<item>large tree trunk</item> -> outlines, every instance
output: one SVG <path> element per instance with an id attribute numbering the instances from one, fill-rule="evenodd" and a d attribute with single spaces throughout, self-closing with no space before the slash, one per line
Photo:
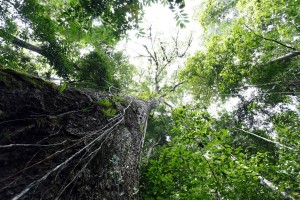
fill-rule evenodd
<path id="1" fill-rule="evenodd" d="M 67 89 L 60 93 L 57 87 L 40 79 L 8 70 L 0 70 L 0 199 L 78 199 L 82 200 L 89 199 L 105 199 L 109 200 L 122 199 L 138 199 L 139 177 L 139 165 L 144 136 L 144 130 L 150 109 L 150 103 L 130 97 L 123 98 L 99 92 L 92 92 Z"/>

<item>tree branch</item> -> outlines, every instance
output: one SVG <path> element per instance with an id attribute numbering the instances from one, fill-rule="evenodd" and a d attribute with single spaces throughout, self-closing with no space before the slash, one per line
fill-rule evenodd
<path id="1" fill-rule="evenodd" d="M 261 139 L 268 142 L 272 143 L 287 149 L 294 151 L 296 151 L 295 149 L 284 145 L 278 142 L 267 139 L 256 134 L 246 131 L 242 129 L 236 128 L 236 130 L 243 131 L 241 132 L 247 133 L 251 135 Z"/>
<path id="2" fill-rule="evenodd" d="M 157 142 L 152 144 L 148 150 L 146 154 L 146 156 L 147 162 L 150 157 L 153 151 L 156 146 L 161 145 L 161 142 L 162 138 L 160 137 Z"/>
<path id="3" fill-rule="evenodd" d="M 158 64 L 158 62 L 155 57 L 150 51 L 146 45 L 143 45 L 143 46 L 149 55 L 150 59 L 151 57 L 152 59 L 155 63 L 157 66 Z"/>
<path id="4" fill-rule="evenodd" d="M 174 92 L 176 88 L 186 82 L 188 82 L 186 80 L 184 81 L 182 81 L 174 85 L 170 90 L 163 94 L 159 97 L 157 98 L 160 99 L 166 96 L 168 94 L 166 93 Z"/>
<path id="5" fill-rule="evenodd" d="M 245 25 L 247 29 L 248 29 L 252 32 L 257 36 L 265 40 L 270 41 L 271 41 L 280 45 L 287 48 L 291 49 L 295 51 L 297 51 L 297 49 L 295 48 L 282 43 L 282 42 L 272 39 L 263 37 L 263 36 L 256 33 L 255 32 L 255 31 L 246 25 Z"/>
<path id="6" fill-rule="evenodd" d="M 180 57 L 180 58 L 185 56 L 187 52 L 191 45 L 192 41 L 192 33 L 189 38 L 187 46 L 183 53 L 179 54 L 178 53 L 178 57 Z"/>
<path id="7" fill-rule="evenodd" d="M 170 103 L 168 103 L 163 97 L 158 100 L 168 106 L 172 111 L 173 107 Z"/>
<path id="8" fill-rule="evenodd" d="M 277 58 L 270 61 L 269 63 L 275 62 L 279 62 L 289 60 L 294 57 L 296 57 L 300 55 L 300 51 L 294 51 L 292 52 L 291 52 L 283 56 Z"/>
<path id="9" fill-rule="evenodd" d="M 67 140 L 64 140 L 63 142 L 51 144 L 14 144 L 4 145 L 0 145 L 0 149 L 5 148 L 21 147 L 50 147 L 62 145 L 67 143 Z"/>
<path id="10" fill-rule="evenodd" d="M 12 35 L 8 33 L 2 29 L 0 29 L 0 37 L 16 46 L 24 48 L 37 53 L 45 57 L 47 57 L 47 56 L 42 48 L 35 46 Z"/>

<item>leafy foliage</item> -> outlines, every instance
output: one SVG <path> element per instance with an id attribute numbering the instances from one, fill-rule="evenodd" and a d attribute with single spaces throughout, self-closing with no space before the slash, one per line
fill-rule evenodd
<path id="1" fill-rule="evenodd" d="M 19 56 L 14 56 L 14 52 L 24 48 L 39 54 L 43 59 L 32 57 L 28 51 L 24 51 L 24 57 L 29 57 L 32 61 L 32 65 L 47 66 L 43 73 L 48 77 L 56 75 L 65 79 L 64 81 L 80 81 L 84 79 L 94 80 L 96 86 L 101 88 L 106 87 L 102 80 L 114 83 L 114 77 L 111 72 L 112 68 L 110 63 L 106 57 L 110 57 L 111 53 L 103 49 L 112 48 L 121 38 L 125 36 L 127 31 L 138 27 L 138 23 L 143 17 L 143 6 L 159 1 L 147 0 L 142 3 L 137 0 L 131 1 L 127 0 L 109 1 L 105 0 L 101 1 L 91 0 L 72 0 L 62 1 L 52 0 L 48 1 L 40 0 L 28 0 L 24 1 L 8 0 L 1 0 L 0 9 L 0 18 L 1 24 L 0 28 L 1 48 L 1 52 L 4 56 L 0 57 L 1 61 L 5 63 L 5 67 L 20 69 L 17 65 L 24 65 L 24 61 L 20 61 Z M 85 48 L 97 49 L 98 58 L 95 62 L 103 61 L 100 67 L 91 66 L 91 63 L 77 67 L 79 60 L 82 60 L 81 55 L 81 50 Z M 175 2 L 167 2 L 176 7 L 184 3 L 180 0 Z M 41 73 L 40 67 L 35 67 L 30 68 L 36 73 Z M 92 61 L 96 55 L 91 52 L 91 56 L 83 59 Z M 95 73 L 96 67 L 101 71 L 97 76 L 91 74 Z M 116 67 L 113 69 L 118 71 Z"/>
<path id="2" fill-rule="evenodd" d="M 194 93 L 208 96 L 208 99 L 219 94 L 229 96 L 237 93 L 246 84 L 257 85 L 258 87 L 276 92 L 286 92 L 291 94 L 296 91 L 296 87 L 292 86 L 299 78 L 299 69 L 296 64 L 300 63 L 296 52 L 299 48 L 299 44 L 298 40 L 300 32 L 296 25 L 292 25 L 292 23 L 299 24 L 299 18 L 294 14 L 299 9 L 299 5 L 293 1 L 284 2 L 278 1 L 271 3 L 267 1 L 208 1 L 205 8 L 202 12 L 201 22 L 207 29 L 207 35 L 206 50 L 197 52 L 194 57 L 190 58 L 186 65 L 186 69 L 182 73 L 182 77 L 189 80 L 192 85 L 197 85 L 197 87 L 193 87 Z M 218 31 L 211 31 L 214 21 L 212 18 L 217 16 Z M 274 99 L 274 94 L 269 96 Z M 285 26 L 291 27 L 285 30 Z M 294 56 L 287 56 L 294 53 Z"/>
<path id="3" fill-rule="evenodd" d="M 175 125 L 171 131 L 176 136 L 163 148 L 159 148 L 153 158 L 144 169 L 142 199 L 217 199 L 221 198 L 232 199 L 254 199 L 258 198 L 267 199 L 278 199 L 278 191 L 273 191 L 265 185 L 264 180 L 271 181 L 279 185 L 280 190 L 293 192 L 296 194 L 297 188 L 296 177 L 292 180 L 281 173 L 288 169 L 297 170 L 290 175 L 297 172 L 299 156 L 294 151 L 283 149 L 276 150 L 276 156 L 272 155 L 274 150 L 273 148 L 262 148 L 256 152 L 251 151 L 247 145 L 243 146 L 235 146 L 236 138 L 243 135 L 241 131 L 235 133 L 221 126 L 212 118 L 206 112 L 192 111 L 185 108 L 181 108 L 173 111 L 173 118 Z M 267 145 L 266 141 L 263 141 L 260 146 Z M 297 145 L 294 141 L 288 145 Z M 300 147 L 296 147 L 297 153 Z"/>
<path id="4" fill-rule="evenodd" d="M 173 110 L 168 134 L 172 136 L 169 142 L 157 148 L 148 162 L 143 168 L 142 187 L 142 199 L 296 199 L 300 198 L 299 187 L 299 118 L 299 33 L 299 18 L 298 13 L 300 6 L 298 1 L 255 1 L 237 1 L 209 0 L 204 3 L 200 16 L 200 23 L 205 31 L 205 49 L 198 52 L 187 60 L 185 69 L 181 71 L 181 79 L 188 81 L 188 85 L 194 94 L 194 99 L 200 101 L 191 105 Z M 221 99 L 221 104 L 231 97 L 238 97 L 238 103 L 230 112 L 220 111 L 216 118 L 207 112 L 207 107 Z"/>
<path id="5" fill-rule="evenodd" d="M 148 0 L 144 1 L 132 0 L 68 0 L 64 1 L 56 0 L 0 0 L 0 57 L 1 67 L 10 68 L 41 75 L 49 79 L 57 77 L 62 83 L 58 92 L 62 93 L 68 86 L 93 88 L 115 92 L 134 93 L 136 96 L 162 103 L 150 114 L 145 144 L 140 194 L 143 199 L 300 199 L 299 118 L 300 38 L 300 1 L 266 0 L 208 0 L 203 3 L 199 21 L 204 30 L 205 49 L 197 52 L 187 60 L 185 67 L 180 73 L 181 82 L 177 82 L 177 74 L 173 76 L 174 80 L 170 81 L 166 80 L 169 68 L 179 62 L 186 54 L 192 42 L 191 37 L 185 46 L 178 39 L 178 33 L 170 42 L 152 35 L 150 27 L 149 45 L 144 45 L 144 54 L 139 56 L 149 58 L 149 70 L 138 75 L 138 69 L 130 63 L 123 52 L 117 52 L 114 46 L 129 30 L 137 28 L 143 14 L 143 7 L 158 2 L 169 6 L 174 13 L 178 26 L 184 27 L 187 17 L 183 10 L 185 3 L 181 0 Z M 231 97 L 238 97 L 238 104 L 229 112 L 221 111 L 214 117 L 208 108 L 221 98 L 220 105 Z M 103 115 L 113 118 L 120 103 L 117 99 L 105 99 L 98 102 Z M 193 92 L 196 103 L 179 107 L 178 102 L 184 103 L 180 98 L 189 91 Z M 176 88 L 183 83 L 187 83 L 184 87 Z M 84 112 L 89 112 L 91 108 L 85 108 Z M 143 81 L 133 81 L 138 77 Z"/>

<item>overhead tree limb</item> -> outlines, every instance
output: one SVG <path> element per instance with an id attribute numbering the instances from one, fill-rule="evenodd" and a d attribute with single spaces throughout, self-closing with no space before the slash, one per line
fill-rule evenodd
<path id="1" fill-rule="evenodd" d="M 295 149 L 284 145 L 278 142 L 270 140 L 266 138 L 260 136 L 256 134 L 252 133 L 248 131 L 246 131 L 242 129 L 237 128 L 235 129 L 251 135 L 261 139 L 268 142 L 272 143 L 284 148 L 291 150 L 296 151 Z"/>
<path id="2" fill-rule="evenodd" d="M 300 51 L 295 51 L 291 52 L 283 56 L 277 58 L 270 61 L 270 63 L 274 62 L 278 62 L 285 61 L 289 60 L 300 55 Z"/>
<path id="3" fill-rule="evenodd" d="M 251 28 L 246 25 L 245 26 L 245 27 L 255 34 L 257 36 L 265 40 L 270 41 L 271 41 L 280 45 L 287 48 L 291 49 L 295 51 L 297 51 L 297 49 L 288 45 L 284 44 L 281 42 L 273 39 L 267 38 L 263 36 L 258 34 Z"/>
<path id="4" fill-rule="evenodd" d="M 292 58 L 300 55 L 300 51 L 297 49 L 293 47 L 283 43 L 280 41 L 274 39 L 268 38 L 265 37 L 261 35 L 256 33 L 253 29 L 246 25 L 245 26 L 245 27 L 257 36 L 265 40 L 273 42 L 280 45 L 281 46 L 282 46 L 289 49 L 293 50 L 293 51 L 285 55 L 278 58 L 276 58 L 270 61 L 270 63 L 275 62 L 279 62 L 289 60 Z"/>
<path id="5" fill-rule="evenodd" d="M 44 50 L 41 48 L 33 45 L 14 36 L 8 33 L 2 29 L 0 29 L 0 37 L 7 41 L 11 42 L 12 44 L 17 46 L 20 47 L 24 48 L 37 53 L 43 56 L 47 57 Z"/>
<path id="6" fill-rule="evenodd" d="M 184 81 L 179 82 L 173 86 L 170 90 L 161 95 L 158 99 L 160 99 L 166 96 L 168 93 L 173 92 L 174 92 L 176 88 L 186 82 L 188 82 L 186 80 Z"/>

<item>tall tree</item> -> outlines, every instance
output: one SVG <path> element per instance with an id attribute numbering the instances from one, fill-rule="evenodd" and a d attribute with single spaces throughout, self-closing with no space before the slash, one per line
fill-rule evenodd
<path id="1" fill-rule="evenodd" d="M 178 70 L 182 67 L 184 61 L 188 55 L 188 51 L 192 42 L 192 35 L 189 35 L 188 38 L 182 39 L 180 37 L 180 30 L 177 31 L 175 35 L 165 36 L 158 33 L 152 30 L 152 26 L 151 25 L 143 38 L 143 41 L 141 51 L 137 52 L 138 57 L 146 61 L 148 66 L 144 68 L 140 76 L 141 77 L 140 82 L 137 82 L 136 90 L 141 90 L 137 93 L 139 97 L 145 98 L 156 102 L 156 112 L 150 113 L 145 143 L 144 152 L 146 164 L 155 148 L 165 144 L 169 138 L 173 136 L 169 129 L 172 123 L 170 110 L 174 109 L 174 105 L 181 103 L 180 97 L 182 96 L 182 92 L 185 81 L 178 81 Z"/>
<path id="2" fill-rule="evenodd" d="M 177 74 L 178 74 L 178 70 L 183 67 L 181 65 L 188 55 L 188 51 L 191 45 L 192 41 L 192 34 L 187 39 L 183 40 L 179 39 L 180 31 L 181 30 L 177 30 L 176 34 L 168 37 L 163 36 L 158 33 L 153 32 L 151 25 L 148 29 L 147 35 L 144 36 L 143 51 L 137 52 L 139 57 L 148 60 L 148 67 L 144 75 L 144 80 L 140 81 L 147 81 L 147 86 L 149 89 L 149 94 L 145 94 L 151 98 L 159 97 L 159 100 L 169 107 L 173 107 L 164 100 L 167 94 L 167 93 L 174 92 L 176 88 L 185 82 L 179 82 Z"/>

